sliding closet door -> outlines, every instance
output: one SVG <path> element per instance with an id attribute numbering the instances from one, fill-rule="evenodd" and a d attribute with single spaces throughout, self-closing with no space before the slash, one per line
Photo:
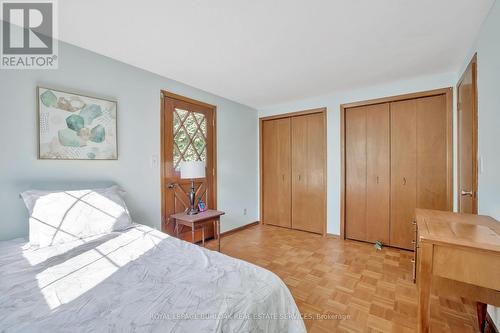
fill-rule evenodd
<path id="1" fill-rule="evenodd" d="M 366 240 L 370 242 L 380 241 L 385 244 L 389 244 L 390 238 L 389 231 L 390 233 L 390 122 L 389 103 L 370 106 L 366 112 L 366 151 L 367 155 L 366 198 Z"/>
<path id="2" fill-rule="evenodd" d="M 323 234 L 326 216 L 325 207 L 325 189 L 326 175 L 324 155 L 325 148 L 325 124 L 324 113 L 313 113 L 313 114 L 291 117 L 291 124 L 292 148 L 292 228 Z"/>
<path id="3" fill-rule="evenodd" d="M 291 196 L 290 169 L 291 161 L 290 122 L 290 118 L 281 118 L 283 119 L 267 120 L 262 123 L 262 174 L 263 180 L 262 185 L 263 223 L 268 224 L 286 227 L 291 227 Z"/>
<path id="4" fill-rule="evenodd" d="M 390 245 L 403 248 L 411 249 L 414 236 L 414 227 L 411 222 L 414 218 L 414 214 L 416 206 L 417 192 L 417 182 L 416 178 L 417 162 L 417 103 L 415 99 L 395 102 L 390 104 L 391 120 L 391 214 L 390 237 Z"/>
<path id="5" fill-rule="evenodd" d="M 346 237 L 350 239 L 361 240 L 365 241 L 367 236 L 366 215 L 366 196 L 367 186 L 366 182 L 367 172 L 366 133 L 366 107 L 358 107 L 346 109 L 345 120 L 345 149 L 346 153 L 345 164 L 345 175 L 346 179 L 345 188 L 345 221 Z"/>
<path id="6" fill-rule="evenodd" d="M 424 98 L 420 98 L 416 100 L 417 119 L 416 125 L 417 129 L 417 190 L 416 207 L 420 208 L 440 210 L 452 210 L 451 203 L 451 198 L 448 198 L 449 190 L 448 166 L 447 143 L 448 134 L 451 129 L 447 128 L 448 121 L 445 95 L 440 95 Z"/>

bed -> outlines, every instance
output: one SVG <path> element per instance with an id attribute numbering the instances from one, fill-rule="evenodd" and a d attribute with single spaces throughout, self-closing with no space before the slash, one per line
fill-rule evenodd
<path id="1" fill-rule="evenodd" d="M 13 332 L 53 332 L 68 330 L 79 332 L 103 331 L 116 332 L 140 331 L 157 332 L 305 332 L 304 325 L 292 296 L 282 281 L 273 273 L 252 264 L 177 239 L 146 226 L 136 224 L 126 230 L 34 250 L 21 240 L 0 242 L 0 331 Z"/>
<path id="2" fill-rule="evenodd" d="M 275 274 L 260 267 L 178 239 L 144 225 L 132 223 L 127 229 L 62 242 L 42 247 L 35 247 L 22 239 L 0 242 L 0 332 L 57 332 L 61 331 L 88 332 L 238 332 L 305 332 L 305 327 L 295 303 L 287 287 Z"/>

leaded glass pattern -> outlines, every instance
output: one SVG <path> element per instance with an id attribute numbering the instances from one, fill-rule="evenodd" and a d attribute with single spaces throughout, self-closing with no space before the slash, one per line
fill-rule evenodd
<path id="1" fill-rule="evenodd" d="M 206 145 L 207 139 L 207 122 L 206 117 L 204 114 L 196 112 L 192 112 L 174 107 L 173 116 L 173 134 L 174 138 L 173 157 L 174 168 L 179 171 L 179 163 L 182 161 L 206 161 L 207 155 L 207 149 Z"/>

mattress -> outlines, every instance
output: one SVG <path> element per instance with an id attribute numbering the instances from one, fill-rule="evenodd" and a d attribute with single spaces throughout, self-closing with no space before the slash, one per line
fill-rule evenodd
<path id="1" fill-rule="evenodd" d="M 305 327 L 295 303 L 285 284 L 273 273 L 255 265 L 180 240 L 143 225 L 136 224 L 130 229 L 35 250 L 21 240 L 0 242 L 0 332 L 58 332 L 62 331 L 83 332 L 253 332 L 305 332 Z"/>

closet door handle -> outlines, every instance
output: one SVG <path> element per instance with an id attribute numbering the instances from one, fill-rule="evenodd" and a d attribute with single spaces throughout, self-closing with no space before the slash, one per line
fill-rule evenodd
<path id="1" fill-rule="evenodd" d="M 379 176 L 377 176 L 376 179 L 376 183 L 379 184 Z"/>
<path id="2" fill-rule="evenodd" d="M 283 173 L 282 178 L 283 183 L 285 180 L 285 175 Z"/>
<path id="3" fill-rule="evenodd" d="M 403 185 L 406 185 L 407 182 L 406 177 L 403 177 Z"/>
<path id="4" fill-rule="evenodd" d="M 301 175 L 299 173 L 298 178 L 299 182 L 301 179 Z"/>

